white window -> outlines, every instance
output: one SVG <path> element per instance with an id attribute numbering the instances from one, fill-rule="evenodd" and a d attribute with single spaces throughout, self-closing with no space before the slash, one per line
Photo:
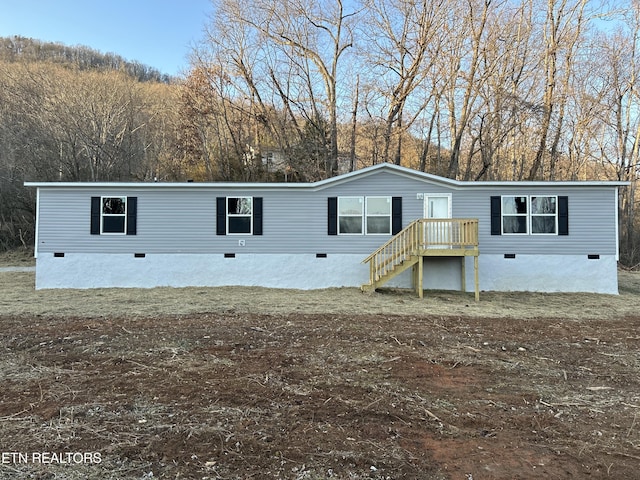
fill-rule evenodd
<path id="1" fill-rule="evenodd" d="M 101 207 L 100 230 L 100 234 L 119 234 L 124 235 L 127 231 L 126 225 L 127 221 L 127 197 L 101 197 Z"/>
<path id="2" fill-rule="evenodd" d="M 502 234 L 508 234 L 557 235 L 558 231 L 558 219 L 557 196 L 502 196 Z"/>
<path id="3" fill-rule="evenodd" d="M 363 197 L 338 197 L 338 234 L 363 234 L 364 203 Z"/>
<path id="4" fill-rule="evenodd" d="M 528 234 L 528 196 L 502 196 L 502 234 Z"/>
<path id="5" fill-rule="evenodd" d="M 530 196 L 531 226 L 531 234 L 557 234 L 558 230 L 557 201 L 557 196 Z"/>
<path id="6" fill-rule="evenodd" d="M 253 226 L 253 201 L 252 197 L 227 197 L 227 230 L 228 234 L 252 234 Z"/>
<path id="7" fill-rule="evenodd" d="M 366 197 L 366 234 L 391 234 L 392 204 L 391 197 Z"/>

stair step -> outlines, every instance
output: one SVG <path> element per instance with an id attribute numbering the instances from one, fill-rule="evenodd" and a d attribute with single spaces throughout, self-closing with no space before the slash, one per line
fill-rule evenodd
<path id="1" fill-rule="evenodd" d="M 374 283 L 365 284 L 360 287 L 363 292 L 373 291 L 377 288 L 415 264 L 422 258 L 418 255 L 411 255 L 404 258 L 401 262 L 391 266 L 385 274 L 376 276 Z"/>

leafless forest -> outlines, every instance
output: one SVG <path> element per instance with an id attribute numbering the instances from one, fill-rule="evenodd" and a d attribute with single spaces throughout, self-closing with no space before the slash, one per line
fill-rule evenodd
<path id="1" fill-rule="evenodd" d="M 610 179 L 630 181 L 630 186 L 621 190 L 620 209 L 622 262 L 630 266 L 640 263 L 640 227 L 634 213 L 640 149 L 639 93 L 640 5 L 636 0 L 613 2 L 578 0 L 360 0 L 345 2 L 337 0 L 212 0 L 211 14 L 204 19 L 200 44 L 194 47 L 189 70 L 180 78 L 169 78 L 149 67 L 81 47 L 69 47 L 14 37 L 0 40 L 0 250 L 32 242 L 35 193 L 22 187 L 23 180 L 107 181 L 112 180 L 179 180 L 310 181 L 386 161 L 453 178 L 469 180 L 561 180 Z"/>

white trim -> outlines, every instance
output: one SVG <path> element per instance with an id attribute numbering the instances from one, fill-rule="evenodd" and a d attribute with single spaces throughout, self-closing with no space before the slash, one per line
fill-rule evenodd
<path id="1" fill-rule="evenodd" d="M 529 229 L 530 235 L 539 236 L 559 236 L 559 214 L 558 195 L 529 195 L 528 198 L 529 206 L 528 204 L 529 212 L 528 214 L 529 218 Z M 534 214 L 531 207 L 532 201 L 531 202 L 532 197 L 551 197 L 555 198 L 555 214 Z M 555 217 L 555 229 L 554 233 L 545 233 L 547 232 L 537 233 L 533 232 L 533 216 L 540 217 Z"/>
<path id="2" fill-rule="evenodd" d="M 501 216 L 501 235 L 514 236 L 525 236 L 530 234 L 530 200 L 528 195 L 512 195 L 500 195 L 501 202 L 501 206 L 500 210 Z M 504 209 L 504 205 L 503 198 L 515 198 L 517 197 L 524 197 L 526 200 L 526 211 L 524 214 L 520 213 L 509 213 L 505 214 Z M 524 217 L 526 224 L 526 232 L 505 232 L 504 227 L 504 219 L 505 215 L 511 217 Z"/>
<path id="3" fill-rule="evenodd" d="M 379 195 L 375 195 L 371 196 L 364 196 L 364 235 L 386 235 L 388 236 L 392 234 L 393 227 L 392 223 L 393 213 L 393 200 L 391 196 Z M 376 214 L 369 214 L 368 203 L 368 199 L 383 199 L 387 200 L 389 207 L 389 211 L 388 215 Z M 374 218 L 388 218 L 388 232 L 380 233 L 369 233 L 367 229 L 368 227 L 368 223 L 367 221 L 369 217 Z"/>
<path id="4" fill-rule="evenodd" d="M 128 212 L 128 202 L 129 196 L 125 195 L 119 195 L 116 194 L 112 195 L 105 195 L 100 197 L 100 235 L 111 236 L 122 236 L 127 234 Z M 104 214 L 103 210 L 104 202 L 102 200 L 106 198 L 121 198 L 125 199 L 125 209 L 124 214 Z M 113 217 L 124 217 L 124 227 L 123 232 L 104 232 L 103 229 L 104 224 L 103 220 L 104 216 Z"/>
<path id="5" fill-rule="evenodd" d="M 337 234 L 340 236 L 360 236 L 365 235 L 365 206 L 366 202 L 364 196 L 350 196 L 346 195 L 337 197 Z M 359 199 L 361 206 L 362 204 L 361 223 L 361 233 L 341 233 L 340 224 L 340 217 L 356 217 L 356 215 L 340 215 L 340 201 L 344 199 Z"/>
<path id="6" fill-rule="evenodd" d="M 388 236 L 392 234 L 393 204 L 392 196 L 388 195 L 358 196 L 359 195 L 345 195 L 337 197 L 337 235 L 342 236 Z M 361 233 L 342 233 L 340 230 L 340 217 L 350 217 L 355 218 L 357 215 L 340 214 L 340 202 L 345 199 L 358 199 L 362 205 L 361 224 Z M 367 220 L 369 217 L 374 218 L 388 218 L 389 222 L 389 229 L 387 233 L 368 233 L 367 228 Z M 384 199 L 388 201 L 389 207 L 389 215 L 368 214 L 368 199 Z"/>
<path id="7" fill-rule="evenodd" d="M 226 235 L 233 236 L 249 236 L 253 235 L 254 202 L 254 197 L 245 195 L 239 195 L 237 196 L 229 196 L 225 197 L 225 217 Z M 251 199 L 251 210 L 250 214 L 230 214 L 228 204 L 230 198 L 236 199 L 247 198 Z M 229 231 L 229 217 L 240 218 L 249 217 L 250 221 L 250 232 L 233 232 L 233 233 Z"/>
<path id="8" fill-rule="evenodd" d="M 617 186 L 615 189 L 615 244 L 616 250 L 615 257 L 616 261 L 620 261 L 620 252 L 619 229 L 619 189 Z"/>
<path id="9" fill-rule="evenodd" d="M 528 194 L 526 195 L 500 195 L 501 207 L 500 211 L 501 215 L 501 235 L 510 236 L 559 236 L 559 214 L 558 195 L 540 194 Z M 555 214 L 533 214 L 532 212 L 531 201 L 532 197 L 553 197 L 556 199 L 555 204 Z M 555 217 L 555 233 L 533 233 L 533 223 L 532 221 L 534 216 L 539 217 Z M 525 214 L 519 213 L 505 213 L 503 207 L 504 207 L 503 198 L 515 198 L 517 197 L 525 197 L 527 210 Z M 526 225 L 527 231 L 523 233 L 513 232 L 504 232 L 504 216 L 515 217 L 524 217 L 526 220 Z"/>
<path id="10" fill-rule="evenodd" d="M 34 258 L 37 259 L 38 257 L 39 232 L 40 204 L 40 188 L 36 188 L 36 210 L 35 227 L 35 231 L 34 236 L 35 234 L 34 245 Z"/>

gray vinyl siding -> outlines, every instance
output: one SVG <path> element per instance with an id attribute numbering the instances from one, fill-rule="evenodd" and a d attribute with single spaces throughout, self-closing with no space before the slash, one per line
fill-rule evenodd
<path id="1" fill-rule="evenodd" d="M 587 254 L 615 255 L 617 251 L 616 238 L 616 214 L 615 210 L 617 190 L 611 187 L 586 187 L 577 186 L 557 188 L 523 187 L 505 188 L 498 190 L 470 189 L 455 192 L 453 196 L 453 217 L 479 218 L 479 241 L 481 254 L 545 254 L 554 255 Z M 569 217 L 569 235 L 491 235 L 490 197 L 502 195 L 552 195 L 568 197 Z"/>
<path id="2" fill-rule="evenodd" d="M 379 170 L 332 183 L 289 188 L 285 186 L 271 187 L 197 185 L 169 187 L 161 184 L 141 188 L 134 185 L 114 188 L 104 186 L 96 187 L 86 184 L 76 187 L 40 187 L 38 252 L 94 253 L 236 253 L 354 253 L 366 256 L 385 242 L 391 235 L 327 235 L 327 197 L 354 196 L 400 196 L 403 200 L 403 226 L 423 216 L 423 200 L 417 194 L 432 193 L 452 193 L 452 217 L 478 218 L 480 223 L 480 253 L 563 254 L 615 254 L 615 187 L 523 187 L 487 188 L 478 183 L 463 187 L 391 171 Z M 567 195 L 569 199 L 569 236 L 490 236 L 490 196 L 511 195 Z M 90 206 L 91 196 L 134 196 L 138 198 L 137 219 L 137 236 L 90 235 Z M 251 196 L 263 198 L 263 235 L 216 235 L 216 197 Z M 238 246 L 241 239 L 245 240 L 245 246 Z"/>

